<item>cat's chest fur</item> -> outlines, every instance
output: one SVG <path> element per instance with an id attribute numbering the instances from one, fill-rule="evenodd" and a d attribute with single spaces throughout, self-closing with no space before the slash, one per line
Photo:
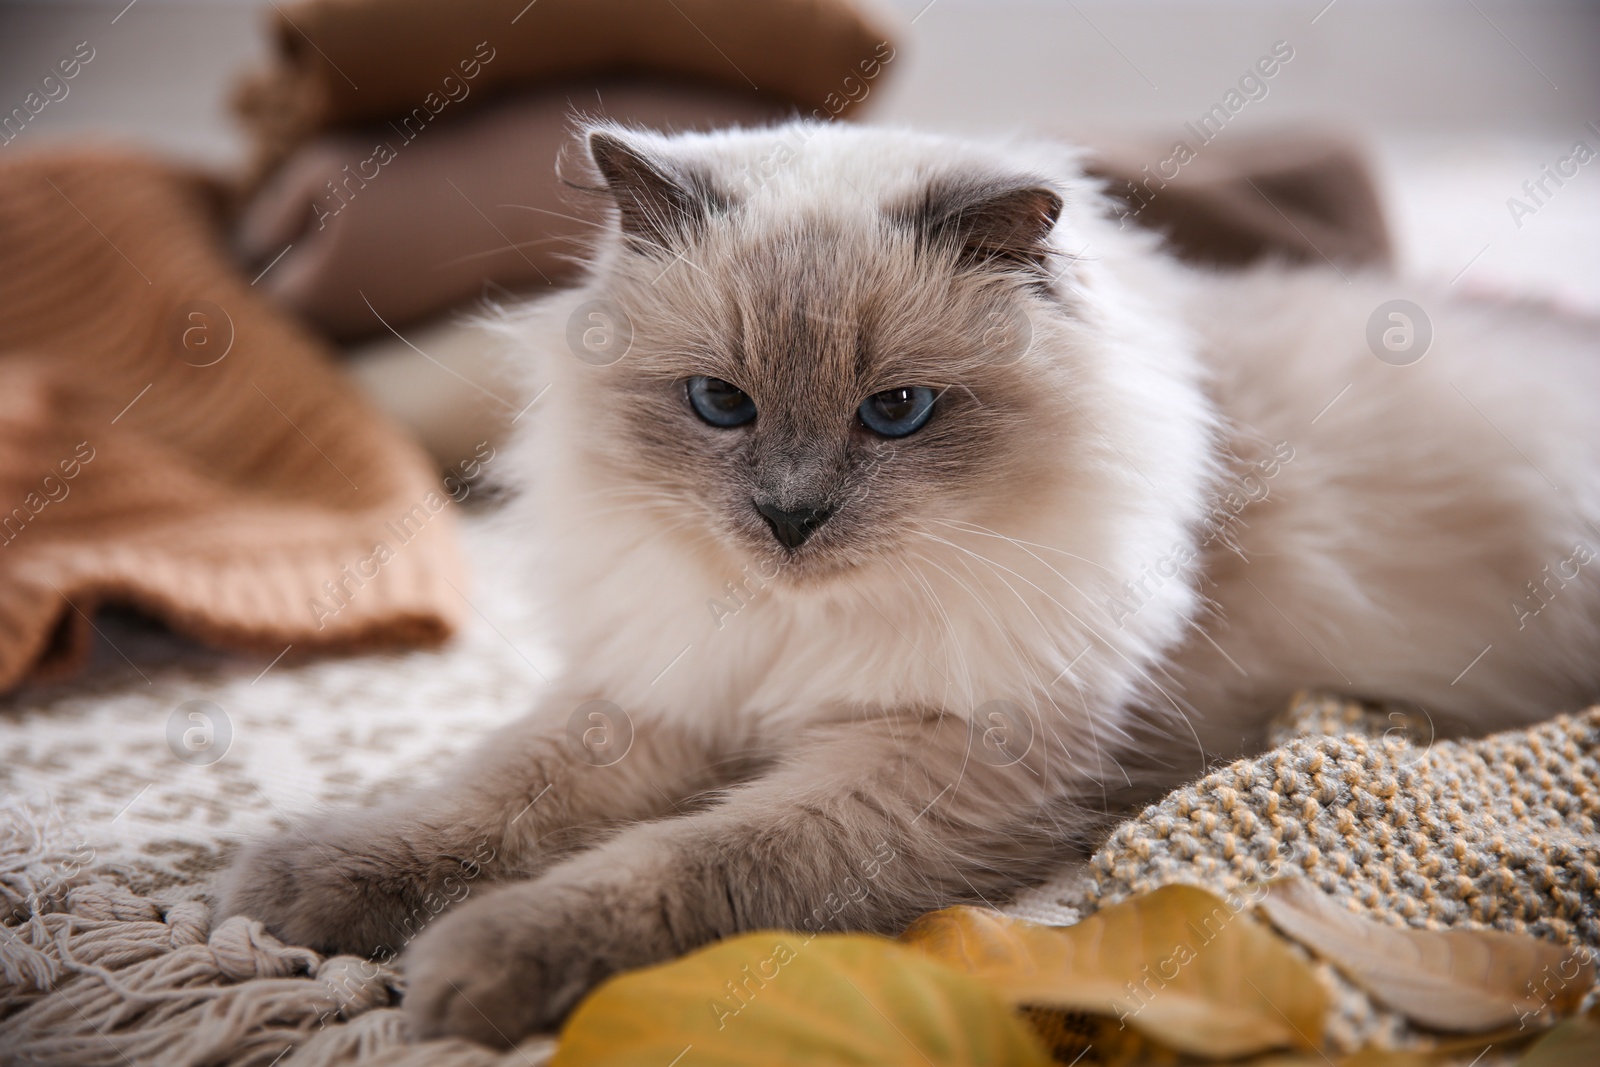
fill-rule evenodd
<path id="1" fill-rule="evenodd" d="M 544 578 L 569 684 L 612 700 L 633 716 L 658 716 L 727 735 L 780 735 L 807 725 L 876 713 L 953 714 L 983 719 L 988 709 L 1020 709 L 1041 727 L 1048 719 L 1062 737 L 1085 738 L 1098 727 L 1114 735 L 1120 708 L 1137 697 L 1158 695 L 1162 685 L 1153 673 L 1197 606 L 1192 572 L 1147 588 L 1138 613 L 1114 617 L 1123 574 L 1138 574 L 1137 560 L 1160 562 L 1191 539 L 1175 508 L 1173 521 L 1096 544 L 1084 537 L 1072 500 L 1028 502 L 1026 522 L 958 523 L 940 529 L 928 543 L 844 576 L 819 592 L 786 586 L 782 559 L 744 562 L 712 553 L 686 551 L 682 540 L 661 534 L 647 514 L 608 511 L 604 520 L 566 512 L 546 535 L 563 564 Z M 1062 531 L 1071 531 L 1075 552 L 1061 550 Z"/>

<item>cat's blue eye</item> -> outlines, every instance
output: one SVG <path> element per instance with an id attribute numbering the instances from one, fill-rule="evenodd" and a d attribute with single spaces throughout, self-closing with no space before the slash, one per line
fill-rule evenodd
<path id="1" fill-rule="evenodd" d="M 744 392 L 729 382 L 713 377 L 698 376 L 688 379 L 686 387 L 690 404 L 697 415 L 710 425 L 720 428 L 734 428 L 754 421 L 757 413 L 754 401 Z"/>
<path id="2" fill-rule="evenodd" d="M 885 390 L 866 399 L 859 408 L 859 416 L 867 428 L 882 436 L 894 438 L 907 436 L 922 428 L 929 420 L 934 410 L 936 395 L 932 389 L 924 386 L 913 386 Z"/>

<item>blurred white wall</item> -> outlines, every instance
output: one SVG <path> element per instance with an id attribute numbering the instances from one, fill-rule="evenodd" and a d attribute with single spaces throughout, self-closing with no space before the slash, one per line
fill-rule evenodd
<path id="1" fill-rule="evenodd" d="M 1545 130 L 1560 133 L 1600 116 L 1600 5 L 1569 0 L 1224 0 L 895 0 L 891 6 L 916 21 L 903 68 L 885 90 L 885 112 L 964 130 L 987 128 L 1004 116 L 1027 125 L 1168 133 L 1212 106 L 1277 41 L 1288 42 L 1295 56 L 1270 83 L 1268 95 L 1241 112 L 1240 121 L 1259 127 L 1312 122 L 1375 130 Z"/>
<path id="2" fill-rule="evenodd" d="M 71 82 L 65 99 L 49 104 L 8 148 L 39 142 L 81 139 L 87 133 L 106 135 L 199 160 L 225 162 L 240 157 L 244 143 L 227 110 L 228 87 L 239 70 L 265 55 L 263 0 L 155 0 L 75 2 L 71 0 L 0 0 L 0 113 L 9 112 L 46 73 L 84 41 L 94 50 L 94 57 Z"/>
<path id="3" fill-rule="evenodd" d="M 1318 123 L 1379 132 L 1499 132 L 1566 136 L 1600 115 L 1600 3 L 1564 0 L 1074 0 L 880 0 L 912 23 L 891 76 L 878 89 L 876 118 L 969 132 L 1004 128 L 1149 134 L 1163 139 L 1218 101 L 1276 41 L 1287 41 L 1295 56 L 1239 117 L 1239 129 Z M 0 105 L 18 101 L 49 67 L 82 40 L 95 48 L 95 59 L 31 139 L 74 137 L 91 130 L 118 134 L 198 158 L 226 161 L 241 145 L 225 109 L 226 89 L 234 73 L 260 56 L 266 0 L 0 0 Z"/>

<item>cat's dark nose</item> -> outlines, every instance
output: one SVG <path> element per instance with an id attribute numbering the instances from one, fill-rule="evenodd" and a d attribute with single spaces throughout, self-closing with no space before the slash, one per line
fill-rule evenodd
<path id="1" fill-rule="evenodd" d="M 766 521 L 778 541 L 790 549 L 798 548 L 831 516 L 831 510 L 824 507 L 802 507 L 792 510 L 786 510 L 758 501 L 754 505 Z"/>

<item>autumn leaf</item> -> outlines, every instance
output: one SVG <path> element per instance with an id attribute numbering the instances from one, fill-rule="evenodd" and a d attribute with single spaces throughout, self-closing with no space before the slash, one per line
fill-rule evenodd
<path id="1" fill-rule="evenodd" d="M 1195 887 L 1174 885 L 1105 908 L 1072 927 L 1048 927 L 1010 919 L 991 911 L 967 907 L 949 908 L 918 919 L 901 938 L 940 961 L 966 971 L 1015 1005 L 1105 1015 L 1166 1047 L 1201 1057 L 1232 1058 L 1279 1048 L 1314 1048 L 1320 1039 L 1328 996 L 1306 963 L 1269 928 L 1249 917 L 1250 900 L 1227 901 Z"/>
<path id="2" fill-rule="evenodd" d="M 1541 1037 L 1518 1063 L 1518 1067 L 1593 1067 L 1600 1062 L 1600 1007 L 1596 1007 L 1583 1014 L 1564 1021 Z"/>
<path id="3" fill-rule="evenodd" d="M 565 1026 L 551 1067 L 638 1067 L 641 1063 L 665 1067 L 779 1067 L 820 1064 L 883 1067 L 953 1067 L 978 1064 L 1048 1067 L 1049 1058 L 1026 1023 L 1002 999 L 979 982 L 892 941 L 864 935 L 819 935 L 774 932 L 749 934 L 724 941 L 668 963 L 618 976 L 604 984 L 581 1004 Z"/>
<path id="4" fill-rule="evenodd" d="M 1528 935 L 1489 930 L 1435 931 L 1397 927 L 1351 912 L 1302 879 L 1287 879 L 1270 883 L 1259 906 L 1276 927 L 1329 962 L 1374 997 L 1419 1025 L 1444 1032 L 1479 1033 L 1515 1024 L 1544 1024 L 1573 1010 L 1593 983 L 1593 968 L 1585 953 Z"/>

